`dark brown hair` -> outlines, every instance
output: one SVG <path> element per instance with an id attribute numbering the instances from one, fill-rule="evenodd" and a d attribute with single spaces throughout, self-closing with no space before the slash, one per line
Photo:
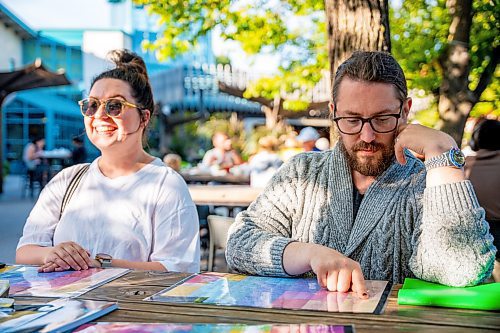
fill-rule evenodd
<path id="1" fill-rule="evenodd" d="M 152 91 L 145 64 L 142 58 L 133 52 L 128 50 L 123 49 L 111 51 L 107 56 L 115 63 L 116 67 L 100 74 L 93 79 L 90 89 L 99 80 L 106 78 L 117 79 L 127 82 L 130 86 L 132 90 L 132 95 L 140 108 L 149 110 L 152 117 L 154 110 L 154 101 Z M 141 121 L 143 121 L 143 115 L 140 109 Z"/>
<path id="2" fill-rule="evenodd" d="M 333 98 L 333 102 L 336 103 L 338 96 L 338 90 L 342 79 L 346 76 L 353 80 L 371 82 L 388 83 L 393 85 L 396 89 L 396 95 L 401 102 L 405 101 L 407 97 L 407 86 L 405 76 L 402 69 L 392 55 L 386 52 L 372 51 L 358 51 L 353 53 L 351 57 L 341 64 L 337 69 L 332 91 Z"/>
<path id="3" fill-rule="evenodd" d="M 493 119 L 488 119 L 480 122 L 473 131 L 470 146 L 475 151 L 482 149 L 491 150 L 493 151 L 500 150 L 500 121 L 492 120 Z"/>

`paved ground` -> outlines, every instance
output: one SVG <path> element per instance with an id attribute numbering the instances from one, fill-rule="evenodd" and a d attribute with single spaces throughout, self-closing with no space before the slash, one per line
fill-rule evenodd
<path id="1" fill-rule="evenodd" d="M 22 234 L 22 230 L 25 222 L 35 202 L 35 201 L 29 198 L 22 198 L 21 195 L 24 184 L 22 176 L 7 176 L 4 182 L 4 193 L 0 195 L 0 262 L 14 263 L 15 257 L 15 250 L 19 239 Z"/>
<path id="2" fill-rule="evenodd" d="M 9 175 L 4 181 L 4 193 L 0 195 L 0 262 L 11 263 L 15 263 L 15 251 L 19 238 L 21 237 L 24 224 L 31 210 L 35 203 L 36 199 L 23 198 L 22 193 L 23 193 L 24 181 L 22 177 Z M 217 251 L 214 270 L 218 271 L 227 271 L 223 250 Z M 202 251 L 201 270 L 206 270 L 208 256 L 207 251 Z"/>

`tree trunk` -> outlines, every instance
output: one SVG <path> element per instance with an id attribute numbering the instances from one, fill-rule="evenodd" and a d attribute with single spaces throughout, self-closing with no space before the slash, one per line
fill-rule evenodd
<path id="1" fill-rule="evenodd" d="M 280 96 L 276 96 L 274 99 L 271 107 L 264 105 L 262 107 L 265 114 L 266 122 L 266 126 L 269 130 L 273 130 L 276 126 L 280 125 L 280 114 L 283 108 L 283 101 Z"/>
<path id="2" fill-rule="evenodd" d="M 440 120 L 437 126 L 437 128 L 451 135 L 460 147 L 461 145 L 465 124 L 470 112 L 477 101 L 474 94 L 469 88 L 470 61 L 469 48 L 469 41 L 472 22 L 472 0 L 448 0 L 446 5 L 452 17 L 448 38 L 449 43 L 439 60 L 441 66 L 443 71 L 443 77 L 440 88 L 439 95 L 438 108 Z"/>
<path id="3" fill-rule="evenodd" d="M 368 51 L 391 51 L 390 39 L 388 0 L 326 0 L 325 5 L 327 21 L 327 29 L 331 79 L 333 84 L 335 72 L 338 66 L 349 57 L 355 51 L 361 50 Z"/>

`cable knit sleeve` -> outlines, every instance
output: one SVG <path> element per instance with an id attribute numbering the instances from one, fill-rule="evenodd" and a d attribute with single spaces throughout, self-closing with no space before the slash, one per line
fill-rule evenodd
<path id="1" fill-rule="evenodd" d="M 300 179 L 297 169 L 301 167 L 297 159 L 293 159 L 288 163 L 282 166 L 274 176 L 261 195 L 249 206 L 248 210 L 244 211 L 237 215 L 235 223 L 230 227 L 226 253 L 226 259 L 230 268 L 241 273 L 271 276 L 288 276 L 284 269 L 282 260 L 284 249 L 290 242 L 295 241 L 291 238 L 292 232 L 292 223 L 296 214 L 300 214 L 297 196 L 300 186 Z"/>
<path id="2" fill-rule="evenodd" d="M 470 181 L 462 181 L 455 183 L 446 184 L 426 188 L 423 195 L 423 209 L 420 227 L 415 229 L 414 248 L 410 263 L 411 270 L 418 278 L 451 286 L 470 286 L 480 283 L 491 275 L 496 250 L 492 243 L 493 239 L 489 232 L 488 226 L 484 218 L 485 214 L 484 209 L 480 207 Z"/>

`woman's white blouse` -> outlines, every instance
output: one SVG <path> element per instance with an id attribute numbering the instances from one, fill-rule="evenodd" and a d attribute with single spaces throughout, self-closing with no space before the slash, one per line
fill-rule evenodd
<path id="1" fill-rule="evenodd" d="M 198 272 L 200 267 L 199 232 L 199 223 L 196 209 L 184 180 L 174 171 L 157 158 L 134 174 L 111 179 L 103 175 L 95 159 L 66 207 L 60 220 L 59 215 L 62 199 L 69 183 L 81 166 L 74 166 L 63 170 L 46 185 L 28 218 L 17 248 L 29 244 L 44 246 L 53 246 L 65 241 L 74 241 L 89 251 L 93 257 L 98 253 L 109 253 L 113 258 L 144 262 L 149 261 L 160 262 L 168 271 L 191 272 Z"/>

